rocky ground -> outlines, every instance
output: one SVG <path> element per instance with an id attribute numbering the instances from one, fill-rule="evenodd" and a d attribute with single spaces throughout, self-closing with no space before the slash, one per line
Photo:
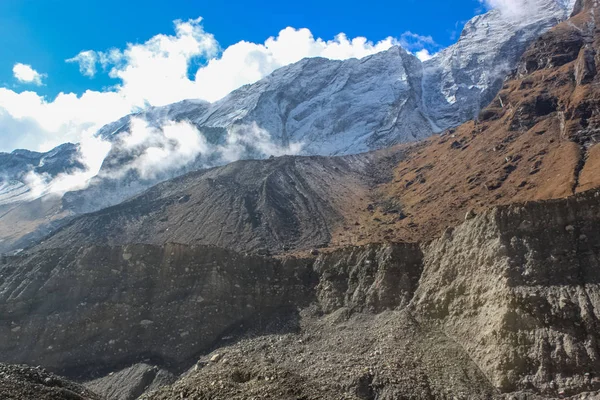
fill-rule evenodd
<path id="1" fill-rule="evenodd" d="M 69 381 L 63 378 L 53 374 L 39 367 L 35 368 L 26 366 L 20 366 L 0 364 L 0 399 L 5 400 L 102 400 L 102 397 L 93 393 L 81 385 Z"/>
<path id="2" fill-rule="evenodd" d="M 111 400 L 134 400 L 138 398 L 143 394 L 157 389 L 164 386 L 174 383 L 176 379 L 175 375 L 165 370 L 155 366 L 144 363 L 139 363 L 127 368 L 93 380 L 85 383 L 84 386 L 104 398 Z"/>
<path id="3" fill-rule="evenodd" d="M 584 392 L 572 397 L 563 395 L 543 396 L 524 391 L 501 395 L 491 384 L 460 345 L 441 332 L 416 320 L 409 312 L 391 311 L 377 315 L 353 314 L 346 308 L 324 318 L 313 310 L 303 310 L 296 332 L 278 333 L 257 336 L 249 335 L 236 343 L 225 343 L 202 358 L 174 384 L 145 394 L 140 398 L 146 400 L 271 399 L 292 400 L 342 399 L 346 400 L 383 399 L 490 399 L 518 400 L 569 399 L 600 399 L 600 392 Z"/>
<path id="4" fill-rule="evenodd" d="M 391 311 L 376 315 L 361 314 L 353 315 L 346 308 L 321 318 L 317 310 L 306 309 L 301 313 L 296 332 L 284 334 L 274 333 L 256 337 L 247 337 L 238 342 L 220 347 L 202 359 L 176 384 L 143 397 L 152 400 L 181 398 L 199 399 L 346 399 L 448 398 L 474 396 L 478 398 L 490 397 L 496 391 L 464 351 L 454 342 L 443 334 L 423 327 L 407 312 Z"/>

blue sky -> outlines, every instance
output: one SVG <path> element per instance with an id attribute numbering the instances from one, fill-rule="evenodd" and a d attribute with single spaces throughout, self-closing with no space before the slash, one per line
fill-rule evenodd
<path id="1" fill-rule="evenodd" d="M 99 74 L 91 79 L 80 74 L 77 65 L 64 61 L 87 49 L 104 50 L 114 47 L 121 48 L 130 42 L 142 42 L 159 33 L 172 33 L 174 19 L 186 20 L 202 16 L 205 30 L 213 34 L 223 49 L 242 40 L 261 43 L 287 26 L 310 29 L 314 36 L 329 40 L 342 31 L 350 37 L 363 36 L 372 41 L 379 41 L 389 36 L 398 37 L 405 31 L 431 36 L 441 47 L 453 43 L 464 22 L 482 10 L 479 0 L 414 0 L 378 1 L 370 3 L 337 0 L 329 1 L 305 0 L 301 2 L 275 1 L 256 2 L 233 0 L 222 2 L 195 0 L 102 0 L 1 0 L 0 8 L 0 86 L 22 91 L 30 87 L 15 81 L 12 70 L 14 63 L 25 63 L 46 76 L 43 85 L 35 89 L 39 94 L 52 97 L 61 92 L 81 93 L 87 89 L 98 90 L 118 82 L 104 74 Z"/>
<path id="2" fill-rule="evenodd" d="M 17 148 L 46 151 L 63 142 L 80 142 L 90 138 L 102 126 L 140 108 L 164 105 L 190 98 L 215 101 L 242 85 L 255 82 L 278 68 L 296 62 L 305 57 L 323 57 L 334 59 L 361 58 L 399 44 L 423 59 L 456 41 L 465 22 L 500 0 L 382 0 L 370 3 L 337 0 L 271 1 L 254 2 L 237 0 L 222 2 L 194 0 L 0 0 L 0 151 L 10 151 Z"/>

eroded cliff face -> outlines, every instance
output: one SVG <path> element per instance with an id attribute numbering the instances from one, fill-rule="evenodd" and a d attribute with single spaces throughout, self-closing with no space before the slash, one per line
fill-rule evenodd
<path id="1" fill-rule="evenodd" d="M 418 284 L 422 268 L 422 252 L 417 244 L 385 244 L 360 247 L 350 247 L 319 257 L 313 267 L 319 278 L 319 283 L 316 289 L 318 302 L 323 312 L 330 313 L 344 307 L 356 312 L 364 311 L 377 312 L 404 308 L 409 302 Z"/>
<path id="2" fill-rule="evenodd" d="M 290 393 L 312 393 L 308 383 L 318 379 L 326 393 L 338 393 L 338 380 L 351 395 L 347 398 L 361 398 L 362 378 L 373 396 L 431 398 L 529 391 L 544 395 L 576 394 L 600 389 L 600 356 L 598 350 L 600 293 L 600 192 L 594 190 L 565 199 L 499 207 L 478 215 L 470 212 L 462 225 L 430 243 L 420 245 L 401 243 L 349 247 L 306 259 L 247 256 L 212 247 L 131 245 L 123 247 L 87 247 L 69 251 L 57 249 L 3 259 L 0 268 L 0 352 L 2 361 L 30 363 L 73 374 L 90 367 L 107 370 L 146 359 L 165 366 L 188 367 L 202 354 L 233 352 L 228 361 L 257 369 L 249 380 L 261 380 L 263 367 L 294 380 L 259 387 L 274 399 L 279 388 L 290 386 Z M 176 388 L 203 386 L 206 379 L 220 380 L 221 374 L 231 378 L 231 365 L 215 361 L 210 368 L 176 384 Z M 276 315 L 296 321 L 275 335 L 258 331 L 240 341 L 238 334 L 253 326 L 266 326 L 277 320 Z M 242 398 L 249 393 L 233 377 L 230 385 L 204 389 L 225 398 Z M 262 367 L 265 348 L 277 356 Z M 218 338 L 231 337 L 224 348 Z M 344 368 L 331 368 L 333 360 Z"/>
<path id="3" fill-rule="evenodd" d="M 302 306 L 311 300 L 312 274 L 305 261 L 292 259 L 284 262 L 260 257 L 248 257 L 220 249 L 208 247 L 192 247 L 170 244 L 163 247 L 140 245 L 121 247 L 95 247 L 67 250 L 50 250 L 24 256 L 4 259 L 0 269 L 0 352 L 3 362 L 42 365 L 53 370 L 73 374 L 86 367 L 103 368 L 145 358 L 167 365 L 180 366 L 196 353 L 211 345 L 226 332 L 258 322 L 283 309 Z"/>
<path id="4" fill-rule="evenodd" d="M 600 382 L 595 376 L 600 370 L 598 347 L 598 311 L 600 307 L 600 263 L 600 192 L 589 192 L 569 199 L 503 207 L 495 209 L 471 220 L 425 247 L 424 272 L 411 306 L 415 314 L 435 324 L 463 346 L 495 386 L 504 392 L 528 389 L 550 394 L 573 393 L 600 388 Z"/>

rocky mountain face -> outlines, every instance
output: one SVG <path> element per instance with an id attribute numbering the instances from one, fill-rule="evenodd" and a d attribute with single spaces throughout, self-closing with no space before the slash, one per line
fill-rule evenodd
<path id="1" fill-rule="evenodd" d="M 510 7 L 500 8 L 474 18 L 466 24 L 460 37 L 456 44 L 443 50 L 433 58 L 424 63 L 423 84 L 423 103 L 431 120 L 442 130 L 457 126 L 466 121 L 477 118 L 479 112 L 491 102 L 501 88 L 505 79 L 512 71 L 523 53 L 533 41 L 548 30 L 569 17 L 574 8 L 575 0 L 535 0 L 516 3 Z"/>
<path id="2" fill-rule="evenodd" d="M 561 198 L 600 186 L 600 138 L 597 131 L 599 110 L 597 69 L 599 44 L 593 3 L 581 3 L 580 12 L 568 21 L 560 24 L 533 43 L 520 60 L 516 71 L 504 84 L 498 95 L 480 114 L 478 121 L 472 121 L 406 149 L 405 156 L 395 168 L 394 178 L 373 190 L 375 209 L 358 216 L 359 226 L 347 225 L 346 230 L 335 232 L 333 237 L 356 243 L 382 239 L 417 241 L 429 239 L 460 223 L 469 211 L 482 211 L 493 205 L 505 205 L 521 201 Z M 388 212 L 390 203 L 403 211 L 407 218 L 401 219 Z"/>
<path id="3" fill-rule="evenodd" d="M 59 247 L 66 243 L 83 246 L 100 243 L 114 245 L 136 242 L 162 244 L 171 241 L 222 246 L 239 251 L 267 251 L 275 253 L 310 250 L 315 247 L 361 244 L 382 240 L 409 241 L 427 240 L 458 224 L 469 210 L 479 211 L 496 204 L 563 197 L 599 185 L 596 121 L 597 105 L 595 61 L 588 56 L 595 53 L 594 15 L 583 9 L 579 14 L 545 34 L 526 51 L 516 70 L 490 105 L 481 112 L 480 118 L 415 145 L 399 146 L 360 155 L 335 158 L 288 157 L 259 161 L 246 161 L 187 175 L 156 186 L 144 194 L 120 205 L 77 218 L 39 246 L 44 248 Z M 75 197 L 66 196 L 63 202 L 74 201 Z"/>
<path id="4" fill-rule="evenodd" d="M 94 243 L 121 244 L 136 240 L 159 244 L 171 241 L 229 246 L 239 251 L 263 249 L 281 252 L 324 246 L 335 247 L 379 241 L 424 241 L 440 235 L 446 228 L 456 226 L 470 210 L 481 211 L 491 206 L 521 201 L 560 198 L 600 185 L 597 121 L 598 110 L 596 60 L 595 16 L 585 7 L 577 15 L 546 33 L 525 52 L 514 74 L 505 83 L 493 102 L 480 113 L 479 120 L 466 123 L 420 143 L 398 146 L 362 155 L 328 159 L 299 158 L 246 162 L 195 174 L 157 186 L 144 195 L 116 207 L 78 218 L 44 243 L 44 247 L 56 247 L 64 243 L 87 245 Z M 250 223 L 249 209 L 256 210 L 261 222 Z M 209 179 L 222 180 L 227 184 L 211 184 Z M 188 195 L 199 201 L 184 202 Z M 233 184 L 240 176 L 242 184 Z M 194 213 L 199 219 L 187 217 Z"/>
<path id="5" fill-rule="evenodd" d="M 207 129 L 213 140 L 224 141 L 225 131 L 233 126 L 257 125 L 269 132 L 275 144 L 285 147 L 292 142 L 303 143 L 303 155 L 330 155 L 353 154 L 421 139 L 474 118 L 494 97 L 528 45 L 543 33 L 569 17 L 574 5 L 572 0 L 535 0 L 527 2 L 527 12 L 515 14 L 494 10 L 476 17 L 467 23 L 457 43 L 445 49 L 424 64 L 399 46 L 365 58 L 340 61 L 317 58 L 307 59 L 280 69 L 256 83 L 242 87 L 214 104 L 187 101 L 163 107 L 153 108 L 135 116 L 144 118 L 157 127 L 166 119 L 190 121 L 201 130 Z M 128 129 L 132 115 L 103 128 L 98 134 L 104 137 L 117 136 Z"/>
<path id="6" fill-rule="evenodd" d="M 139 114 L 126 117 L 103 128 L 98 134 L 116 143 L 102 172 L 108 177 L 93 184 L 99 188 L 72 195 L 79 197 L 78 203 L 90 205 L 76 210 L 89 212 L 121 201 L 156 182 L 200 167 L 221 162 L 214 154 L 217 150 L 199 156 L 187 168 L 173 170 L 151 182 L 140 182 L 140 177 L 135 175 L 115 180 L 109 177 L 145 149 L 136 149 L 133 155 L 120 144 L 119 136 L 130 129 L 132 118 L 141 118 L 158 128 L 168 120 L 191 122 L 214 146 L 225 146 L 234 135 L 250 136 L 249 131 L 257 127 L 268 132 L 270 142 L 283 151 L 299 151 L 304 155 L 341 155 L 358 153 L 422 139 L 476 117 L 480 110 L 492 100 L 528 45 L 540 35 L 568 17 L 573 7 L 573 1 L 536 0 L 527 2 L 527 13 L 514 15 L 493 10 L 468 22 L 458 42 L 424 63 L 399 47 L 358 60 L 339 61 L 317 58 L 307 59 L 280 69 L 256 83 L 242 87 L 215 103 L 188 101 L 148 110 Z M 263 158 L 270 154 L 264 149 L 245 142 L 246 157 Z M 290 150 L 291 143 L 297 145 L 300 150 Z M 104 198 L 111 200 L 100 204 L 93 204 Z"/>
<path id="7" fill-rule="evenodd" d="M 37 197 L 31 193 L 31 189 L 28 185 L 28 173 L 31 173 L 50 178 L 50 179 L 62 173 L 69 174 L 83 169 L 84 167 L 78 159 L 79 149 L 78 145 L 66 143 L 46 153 L 42 153 L 25 150 L 16 150 L 10 153 L 0 153 L 0 207 L 10 204 L 31 200 Z"/>
<path id="8" fill-rule="evenodd" d="M 361 59 L 352 59 L 341 61 L 318 58 L 309 58 L 279 69 L 256 83 L 242 87 L 214 104 L 199 103 L 193 108 L 189 102 L 178 103 L 164 107 L 151 109 L 135 116 L 151 121 L 155 126 L 160 126 L 166 116 L 178 121 L 185 120 L 190 121 L 202 131 L 217 132 L 211 139 L 217 143 L 225 141 L 227 130 L 234 126 L 249 126 L 255 124 L 269 132 L 274 143 L 285 148 L 292 142 L 303 143 L 303 153 L 311 155 L 329 155 L 357 153 L 384 146 L 397 141 L 415 140 L 429 136 L 433 128 L 422 111 L 422 67 L 420 61 L 400 47 L 394 47 L 389 50 Z M 129 128 L 130 119 L 134 116 L 129 116 L 102 129 L 98 134 L 107 137 L 118 135 Z"/>
<path id="9" fill-rule="evenodd" d="M 494 385 L 503 392 L 532 389 L 547 394 L 562 392 L 573 395 L 583 390 L 598 390 L 600 383 L 594 376 L 600 367 L 596 333 L 598 329 L 598 278 L 599 274 L 597 224 L 600 211 L 598 204 L 600 193 L 591 192 L 564 200 L 501 207 L 469 221 L 430 244 L 424 252 L 424 271 L 412 304 L 416 313 L 434 322 L 467 351 Z"/>
<path id="10" fill-rule="evenodd" d="M 347 398 L 451 398 L 456 395 L 488 398 L 496 394 L 531 391 L 545 395 L 570 395 L 600 390 L 598 355 L 599 263 L 600 191 L 591 191 L 567 199 L 503 206 L 469 218 L 462 225 L 429 244 L 386 244 L 351 247 L 307 258 L 260 258 L 209 247 L 131 245 L 123 247 L 95 247 L 47 250 L 3 259 L 0 268 L 2 355 L 4 361 L 38 363 L 67 374 L 97 373 L 146 359 L 176 370 L 200 362 L 173 387 L 160 389 L 148 398 L 176 398 L 181 393 L 208 398 L 241 398 L 252 394 L 266 394 L 266 398 L 289 398 L 290 392 L 315 398 L 324 394 L 347 393 Z"/>
<path id="11" fill-rule="evenodd" d="M 279 253 L 327 246 L 332 240 L 332 231 L 350 222 L 345 222 L 369 203 L 369 190 L 377 183 L 388 178 L 385 172 L 404 155 L 399 148 L 376 153 L 332 158 L 320 157 L 285 157 L 259 161 L 241 161 L 222 167 L 192 173 L 158 185 L 141 195 L 119 205 L 76 218 L 40 244 L 38 248 L 62 247 L 66 242 L 71 246 L 85 246 L 91 244 L 117 245 L 134 242 L 160 244 L 171 242 L 213 245 L 244 251 Z"/>

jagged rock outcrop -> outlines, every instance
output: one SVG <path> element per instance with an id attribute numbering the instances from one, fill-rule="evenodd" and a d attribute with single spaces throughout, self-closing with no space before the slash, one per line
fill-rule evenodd
<path id="1" fill-rule="evenodd" d="M 504 392 L 532 389 L 545 394 L 574 393 L 600 389 L 600 379 L 597 375 L 600 370 L 598 310 L 600 306 L 600 234 L 600 192 L 595 191 L 564 200 L 500 207 L 466 222 L 424 248 L 424 271 L 411 306 L 414 313 L 432 322 L 463 346 L 494 385 Z"/>
<path id="2" fill-rule="evenodd" d="M 213 104 L 197 101 L 187 101 L 163 107 L 153 108 L 135 115 L 148 120 L 152 125 L 160 126 L 163 119 L 188 120 L 201 129 L 209 129 L 211 138 L 218 137 L 232 126 L 256 124 L 270 133 L 276 144 L 286 146 L 292 142 L 304 143 L 304 154 L 321 155 L 351 154 L 422 138 L 474 118 L 494 97 L 528 45 L 540 35 L 570 16 L 575 0 L 532 0 L 523 5 L 521 10 L 493 10 L 474 18 L 467 23 L 457 43 L 445 49 L 424 64 L 399 46 L 359 60 L 353 59 L 340 61 L 317 58 L 306 59 L 278 70 L 256 83 L 244 86 Z M 130 116 L 106 126 L 98 133 L 105 137 L 114 137 L 129 129 Z"/>
<path id="3" fill-rule="evenodd" d="M 328 314 L 342 308 L 346 308 L 354 312 L 368 311 L 378 313 L 387 310 L 402 309 L 409 303 L 417 286 L 421 273 L 423 256 L 418 245 L 412 244 L 388 244 L 386 245 L 370 245 L 365 247 L 345 248 L 319 257 L 314 266 L 315 272 L 320 276 L 319 283 L 316 289 L 318 302 L 322 310 Z"/>
<path id="4" fill-rule="evenodd" d="M 442 129 L 447 129 L 476 118 L 480 111 L 492 101 L 502 86 L 505 79 L 512 71 L 523 53 L 534 40 L 551 28 L 569 17 L 574 6 L 574 0 L 533 0 L 513 4 L 476 17 L 467 22 L 457 43 L 443 50 L 433 58 L 424 63 L 423 102 L 432 121 Z"/>

